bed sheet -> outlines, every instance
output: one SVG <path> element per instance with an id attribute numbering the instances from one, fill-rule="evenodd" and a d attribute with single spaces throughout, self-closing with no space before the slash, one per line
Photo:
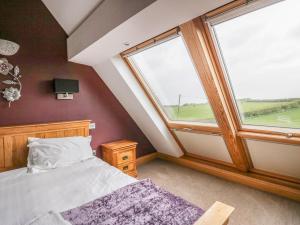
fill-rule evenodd
<path id="1" fill-rule="evenodd" d="M 23 168 L 6 172 L 0 174 L 0 223 L 7 225 L 23 225 L 33 218 L 51 211 L 61 212 L 81 205 L 112 192 L 122 187 L 137 181 L 137 180 L 123 173 L 100 159 L 94 157 L 82 162 L 66 167 L 54 169 L 48 172 L 33 174 L 27 173 L 27 169 Z"/>

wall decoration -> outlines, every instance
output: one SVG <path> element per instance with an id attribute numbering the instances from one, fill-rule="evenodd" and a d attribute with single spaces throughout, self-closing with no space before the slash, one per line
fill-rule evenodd
<path id="1" fill-rule="evenodd" d="M 3 94 L 3 98 L 4 98 L 9 102 L 9 106 L 10 108 L 11 103 L 19 99 L 20 99 L 21 95 L 22 85 L 20 80 L 21 76 L 20 74 L 20 70 L 18 66 L 14 66 L 8 62 L 9 61 L 5 58 L 0 58 L 0 74 L 6 76 L 6 79 L 1 82 L 7 85 L 11 85 L 10 87 L 6 88 L 2 91 L 0 92 Z M 18 51 L 19 47 L 19 45 L 13 42 L 1 39 L 0 40 L 0 54 L 3 55 L 9 56 L 13 55 Z"/>
<path id="2" fill-rule="evenodd" d="M 20 46 L 16 43 L 6 40 L 2 39 L 0 39 L 0 54 L 3 55 L 10 56 L 16 54 L 17 51 L 19 50 Z"/>

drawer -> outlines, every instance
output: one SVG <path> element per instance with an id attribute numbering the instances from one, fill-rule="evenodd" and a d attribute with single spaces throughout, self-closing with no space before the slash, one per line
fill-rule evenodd
<path id="1" fill-rule="evenodd" d="M 116 153 L 116 160 L 117 164 L 120 164 L 128 162 L 135 161 L 135 159 L 134 152 L 136 151 L 130 150 L 126 151 L 124 151 Z"/>
<path id="2" fill-rule="evenodd" d="M 133 177 L 137 177 L 137 171 L 135 170 L 131 171 L 126 172 L 126 174 Z"/>
<path id="3" fill-rule="evenodd" d="M 126 173 L 130 171 L 136 170 L 136 164 L 134 163 L 129 163 L 127 164 L 119 165 L 116 167 Z"/>

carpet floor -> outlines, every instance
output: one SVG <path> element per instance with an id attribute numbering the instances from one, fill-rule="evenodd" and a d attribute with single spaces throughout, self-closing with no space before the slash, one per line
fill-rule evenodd
<path id="1" fill-rule="evenodd" d="M 300 203 L 288 199 L 264 192 L 242 185 L 228 181 L 212 176 L 184 167 L 163 160 L 157 159 L 138 167 L 139 179 L 150 178 L 158 185 L 164 188 L 174 194 L 180 196 L 185 199 L 206 210 L 216 201 L 220 201 L 236 208 L 230 219 L 229 225 L 300 225 Z"/>

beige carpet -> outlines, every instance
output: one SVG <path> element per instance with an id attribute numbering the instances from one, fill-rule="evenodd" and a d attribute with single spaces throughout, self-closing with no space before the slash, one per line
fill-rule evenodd
<path id="1" fill-rule="evenodd" d="M 257 190 L 235 183 L 223 180 L 219 178 L 202 173 L 165 161 L 158 159 L 138 167 L 139 179 L 150 178 L 158 185 L 175 194 L 189 201 L 206 210 L 216 201 L 220 201 L 230 205 L 236 208 L 232 216 L 229 225 L 300 225 L 300 203 Z"/>

